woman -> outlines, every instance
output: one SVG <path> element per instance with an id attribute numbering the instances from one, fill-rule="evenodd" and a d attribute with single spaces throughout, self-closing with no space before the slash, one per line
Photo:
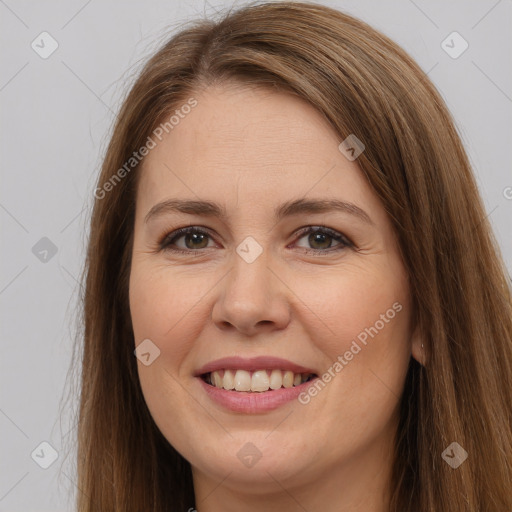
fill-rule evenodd
<path id="1" fill-rule="evenodd" d="M 467 158 L 444 102 L 423 72 L 396 44 L 364 23 L 340 12 L 314 4 L 280 2 L 245 7 L 217 22 L 199 21 L 177 34 L 147 63 L 121 108 L 96 189 L 85 275 L 85 320 L 78 453 L 78 510 L 177 510 L 440 511 L 494 512 L 512 510 L 512 329 L 510 287 Z"/>

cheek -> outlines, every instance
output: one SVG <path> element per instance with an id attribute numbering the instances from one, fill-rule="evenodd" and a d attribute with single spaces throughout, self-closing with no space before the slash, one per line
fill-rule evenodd
<path id="1" fill-rule="evenodd" d="M 403 269 L 397 265 L 380 268 L 376 265 L 363 268 L 354 266 L 335 276 L 326 274 L 318 280 L 315 287 L 305 285 L 295 291 L 307 306 L 302 309 L 310 320 L 302 324 L 308 331 L 306 336 L 324 356 L 325 368 L 321 377 L 326 387 L 319 386 L 318 399 L 316 392 L 310 388 L 311 395 L 303 397 L 303 403 L 309 403 L 314 416 L 321 417 L 325 399 L 332 411 L 337 411 L 331 418 L 345 418 L 345 424 L 336 428 L 342 444 L 343 437 L 350 438 L 356 445 L 361 436 L 374 436 L 388 422 L 401 394 L 410 358 L 409 320 L 410 314 L 409 290 Z M 327 419 L 326 424 L 331 426 L 332 421 Z"/>
<path id="2" fill-rule="evenodd" d="M 159 354 L 149 366 L 137 361 L 137 367 L 140 383 L 146 404 L 155 422 L 160 430 L 171 443 L 181 446 L 191 433 L 192 418 L 188 421 L 175 421 L 174 411 L 186 411 L 190 418 L 202 412 L 195 409 L 187 393 L 183 393 L 183 374 L 191 370 L 184 363 L 192 349 L 201 329 L 201 322 L 197 319 L 198 310 L 196 306 L 204 292 L 190 285 L 195 281 L 189 276 L 181 278 L 167 269 L 142 264 L 133 266 L 130 278 L 129 296 L 131 316 L 136 346 L 148 338 L 159 348 Z"/>
<path id="3" fill-rule="evenodd" d="M 311 279 L 298 279 L 294 285 L 294 292 L 300 298 L 301 310 L 299 321 L 308 330 L 307 338 L 317 345 L 319 349 L 333 361 L 340 355 L 351 348 L 353 341 L 357 341 L 362 348 L 369 348 L 372 340 L 378 341 L 371 352 L 376 357 L 381 357 L 387 353 L 396 355 L 396 350 L 403 350 L 408 337 L 409 299 L 408 287 L 402 268 L 397 265 L 393 267 L 378 264 L 372 265 L 348 265 L 340 270 L 326 272 Z"/>
<path id="4" fill-rule="evenodd" d="M 318 434 L 330 439 L 331 443 L 322 448 L 322 456 L 334 463 L 344 450 L 355 450 L 388 429 L 394 420 L 394 414 L 402 391 L 410 357 L 409 326 L 410 305 L 408 289 L 399 272 L 369 271 L 359 268 L 354 268 L 335 277 L 326 275 L 315 282 L 319 285 L 313 288 L 306 285 L 293 289 L 307 306 L 302 307 L 302 319 L 307 318 L 300 326 L 308 330 L 305 335 L 323 356 L 324 372 L 320 377 L 325 384 L 308 390 L 300 402 L 310 417 L 316 418 L 315 429 Z M 297 425 L 297 433 L 302 428 Z M 339 450 L 332 447 L 339 446 Z"/>
<path id="5" fill-rule="evenodd" d="M 176 354 L 182 351 L 184 346 L 193 341 L 201 329 L 201 324 L 196 317 L 201 310 L 197 306 L 207 293 L 208 287 L 203 279 L 194 279 L 190 274 L 180 275 L 169 271 L 169 269 L 154 267 L 149 268 L 142 265 L 138 268 L 133 268 L 130 280 L 130 307 L 135 338 L 137 344 L 148 337 L 158 345 L 163 354 L 172 353 L 173 361 L 177 361 Z"/>

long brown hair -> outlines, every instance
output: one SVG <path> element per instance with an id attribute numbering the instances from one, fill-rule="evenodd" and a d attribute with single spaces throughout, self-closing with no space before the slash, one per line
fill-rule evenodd
<path id="1" fill-rule="evenodd" d="M 295 94 L 317 108 L 341 140 L 354 133 L 367 147 L 357 160 L 369 183 L 380 198 L 396 230 L 414 301 L 414 323 L 422 334 L 428 361 L 424 367 L 412 358 L 401 403 L 393 473 L 390 512 L 510 512 L 512 508 L 512 324 L 510 284 L 473 177 L 467 157 L 446 106 L 423 70 L 391 40 L 357 19 L 324 6 L 299 2 L 274 2 L 247 6 L 226 14 L 220 20 L 197 20 L 172 37 L 146 64 L 122 105 L 96 186 L 106 193 L 96 194 L 84 272 L 83 337 L 78 435 L 78 512 L 186 510 L 195 506 L 190 465 L 165 439 L 153 421 L 144 400 L 138 379 L 128 299 L 128 290 L 137 180 L 143 165 L 135 165 L 114 182 L 112 178 L 162 121 L 204 86 L 231 81 Z M 455 470 L 440 455 L 454 441 L 468 452 L 468 459 Z"/>

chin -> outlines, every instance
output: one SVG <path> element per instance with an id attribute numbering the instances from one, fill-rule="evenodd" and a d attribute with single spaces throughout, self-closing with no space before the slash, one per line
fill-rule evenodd
<path id="1" fill-rule="evenodd" d="M 308 444 L 306 439 L 293 442 L 288 438 L 287 446 L 283 446 L 281 435 L 271 439 L 275 432 L 269 436 L 268 432 L 255 432 L 251 434 L 245 433 L 241 435 L 225 436 L 224 443 L 214 442 L 215 451 L 208 450 L 209 457 L 205 458 L 203 453 L 200 459 L 196 457 L 191 458 L 193 468 L 219 482 L 225 479 L 236 485 L 238 489 L 253 493 L 262 494 L 276 491 L 276 481 L 284 485 L 305 483 L 314 479 L 314 475 L 310 473 L 315 458 L 314 453 L 308 454 L 304 449 Z"/>

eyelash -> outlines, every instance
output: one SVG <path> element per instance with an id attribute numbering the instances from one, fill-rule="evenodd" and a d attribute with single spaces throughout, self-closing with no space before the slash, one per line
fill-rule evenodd
<path id="1" fill-rule="evenodd" d="M 354 244 L 346 237 L 340 233 L 327 227 L 317 226 L 308 226 L 299 230 L 297 234 L 298 239 L 299 239 L 311 233 L 320 233 L 328 235 L 331 238 L 340 243 L 333 248 L 329 248 L 325 250 L 315 249 L 301 248 L 305 253 L 320 255 L 318 254 L 336 252 L 348 248 L 353 248 Z M 199 227 L 193 226 L 189 226 L 174 231 L 164 236 L 158 243 L 160 251 L 168 251 L 174 253 L 184 254 L 199 253 L 206 249 L 180 249 L 169 247 L 180 238 L 186 234 L 195 233 L 205 235 L 212 238 L 211 234 L 207 231 Z"/>

